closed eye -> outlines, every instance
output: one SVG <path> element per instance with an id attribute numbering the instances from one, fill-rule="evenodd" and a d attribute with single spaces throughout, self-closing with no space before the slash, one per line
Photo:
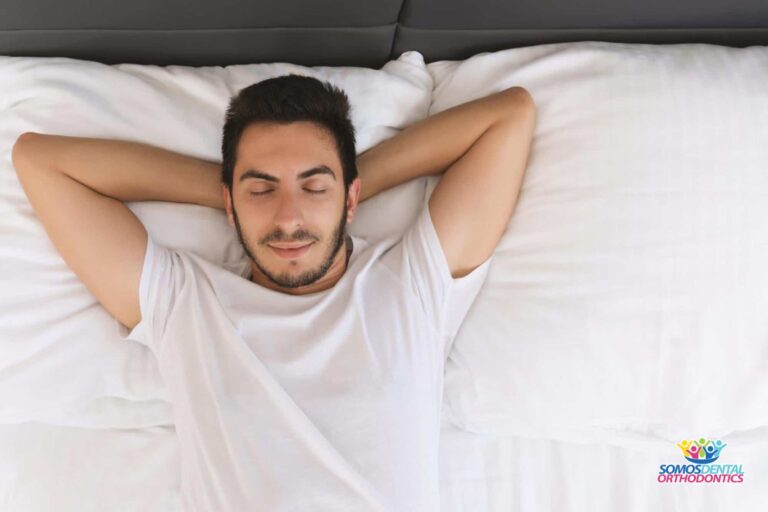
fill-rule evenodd
<path id="1" fill-rule="evenodd" d="M 327 191 L 325 190 L 316 190 L 304 189 L 306 192 L 314 194 L 323 194 Z M 268 191 L 258 192 L 251 192 L 251 195 L 258 196 L 267 194 L 272 192 L 274 190 L 266 190 Z"/>

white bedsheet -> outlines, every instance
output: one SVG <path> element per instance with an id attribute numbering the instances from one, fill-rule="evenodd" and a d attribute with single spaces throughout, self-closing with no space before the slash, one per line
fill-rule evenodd
<path id="1" fill-rule="evenodd" d="M 738 434 L 732 437 L 727 461 L 742 464 L 745 476 L 742 484 L 708 484 L 696 483 L 662 484 L 655 482 L 659 464 L 676 461 L 676 448 L 670 445 L 668 454 L 660 454 L 601 444 L 578 444 L 559 441 L 480 435 L 463 431 L 444 422 L 440 449 L 442 512 L 616 512 L 717 512 L 728 510 L 755 512 L 765 510 L 768 492 L 768 429 Z M 39 423 L 0 426 L 0 510 L 7 512 L 179 512 L 178 451 L 173 427 L 120 430 L 55 426 Z"/>

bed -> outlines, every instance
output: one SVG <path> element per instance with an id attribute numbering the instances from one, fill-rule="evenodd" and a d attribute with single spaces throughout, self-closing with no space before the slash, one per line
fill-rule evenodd
<path id="1" fill-rule="evenodd" d="M 231 94 L 257 80 L 292 72 L 328 79 L 349 93 L 360 153 L 424 117 L 516 84 L 530 91 L 537 105 L 537 128 L 520 198 L 495 254 L 487 280 L 464 321 L 454 327 L 446 361 L 440 448 L 440 502 L 443 511 L 764 510 L 768 495 L 768 239 L 768 13 L 763 2 L 540 3 L 403 1 L 263 2 L 132 2 L 5 2 L 0 10 L 0 477 L 0 511 L 180 511 L 178 457 L 171 404 L 150 350 L 125 338 L 126 330 L 98 304 L 56 253 L 19 186 L 11 160 L 12 144 L 25 130 L 134 140 L 217 161 L 223 111 Z M 222 213 L 197 205 L 139 202 L 128 204 L 155 238 L 235 271 L 245 258 Z M 361 205 L 351 233 L 376 240 L 405 230 L 434 189 L 437 177 L 426 177 L 390 189 Z M 701 445 L 701 455 L 718 445 L 717 460 L 698 459 L 688 448 Z M 700 469 L 680 479 L 667 478 L 686 466 Z M 701 475 L 703 468 L 729 476 L 729 481 Z"/>

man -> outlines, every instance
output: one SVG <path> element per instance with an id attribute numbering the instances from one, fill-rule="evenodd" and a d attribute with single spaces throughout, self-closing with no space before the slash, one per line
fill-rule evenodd
<path id="1" fill-rule="evenodd" d="M 131 330 L 126 337 L 144 343 L 155 353 L 172 401 L 181 460 L 181 497 L 184 511 L 439 511 L 438 447 L 444 364 L 450 334 L 467 311 L 487 273 L 492 254 L 511 217 L 524 174 L 536 118 L 532 95 L 518 86 L 452 108 L 417 123 L 357 157 L 347 97 L 340 89 L 306 76 L 288 75 L 259 82 L 240 91 L 230 102 L 223 132 L 221 165 L 132 142 L 27 133 L 18 138 L 12 158 L 22 187 L 62 258 L 113 316 Z M 153 200 L 194 203 L 224 209 L 249 259 L 241 275 L 219 268 L 197 255 L 157 244 L 123 201 Z M 412 226 L 402 235 L 374 243 L 346 233 L 359 202 L 410 179 L 442 173 L 442 177 Z"/>

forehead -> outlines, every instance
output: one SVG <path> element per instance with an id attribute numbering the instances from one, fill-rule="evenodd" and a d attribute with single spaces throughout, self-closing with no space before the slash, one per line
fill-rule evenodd
<path id="1" fill-rule="evenodd" d="M 239 179 L 240 175 L 250 169 L 258 169 L 275 176 L 284 177 L 292 177 L 305 170 L 320 165 L 326 165 L 333 171 L 338 182 L 341 177 L 341 166 L 334 139 L 328 131 L 314 123 L 301 121 L 284 124 L 272 123 L 257 123 L 249 125 L 243 132 L 237 148 L 237 157 L 234 174 L 235 184 Z"/>

